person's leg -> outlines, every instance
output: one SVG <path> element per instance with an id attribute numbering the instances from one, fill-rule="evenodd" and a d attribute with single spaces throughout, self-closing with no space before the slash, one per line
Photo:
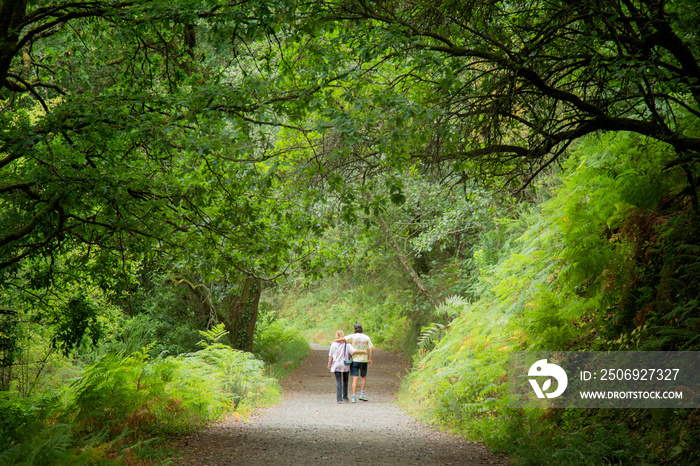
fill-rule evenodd
<path id="1" fill-rule="evenodd" d="M 357 379 L 359 375 L 359 371 L 360 363 L 355 362 L 353 361 L 350 367 L 350 375 L 353 379 L 352 384 L 352 391 L 353 393 L 352 402 L 356 401 Z"/>
<path id="2" fill-rule="evenodd" d="M 348 394 L 349 376 L 349 372 L 344 372 L 342 373 L 343 381 L 343 400 L 345 401 L 349 401 Z"/>
<path id="3" fill-rule="evenodd" d="M 360 368 L 359 375 L 361 379 L 361 388 L 360 392 L 359 399 L 363 401 L 368 401 L 368 400 L 365 395 L 366 378 L 368 365 L 367 363 L 362 363 L 362 365 Z"/>
<path id="4" fill-rule="evenodd" d="M 341 381 L 342 381 L 341 377 L 343 373 L 339 372 L 334 372 L 335 377 L 336 381 L 336 389 L 337 401 L 338 403 L 342 402 L 342 386 Z"/>

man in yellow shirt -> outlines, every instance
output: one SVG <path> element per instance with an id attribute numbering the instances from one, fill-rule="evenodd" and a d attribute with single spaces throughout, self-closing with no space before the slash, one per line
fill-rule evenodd
<path id="1" fill-rule="evenodd" d="M 352 345 L 356 350 L 365 350 L 365 352 L 355 352 L 352 356 L 353 361 L 350 367 L 350 375 L 353 379 L 352 384 L 352 388 L 353 396 L 351 402 L 355 403 L 357 399 L 356 397 L 357 383 L 358 375 L 361 379 L 361 383 L 359 399 L 362 401 L 369 401 L 365 394 L 366 378 L 368 366 L 372 364 L 373 352 L 373 345 L 370 337 L 363 333 L 363 328 L 361 324 L 356 321 L 354 328 L 355 333 L 346 336 L 334 341 L 346 341 Z"/>

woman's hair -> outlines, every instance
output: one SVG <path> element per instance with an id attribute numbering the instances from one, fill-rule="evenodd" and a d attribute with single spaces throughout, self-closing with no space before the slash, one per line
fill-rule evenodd
<path id="1" fill-rule="evenodd" d="M 336 332 L 336 338 L 342 338 L 344 336 L 344 332 L 342 330 L 338 329 Z"/>

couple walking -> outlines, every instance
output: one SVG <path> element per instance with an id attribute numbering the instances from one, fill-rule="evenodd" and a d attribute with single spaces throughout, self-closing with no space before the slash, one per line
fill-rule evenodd
<path id="1" fill-rule="evenodd" d="M 352 384 L 352 403 L 356 403 L 357 380 L 359 375 L 361 382 L 359 400 L 369 401 L 365 394 L 366 378 L 368 366 L 372 364 L 373 346 L 370 337 L 363 333 L 363 326 L 356 322 L 354 326 L 354 333 L 346 336 L 342 330 L 336 330 L 336 339 L 332 342 L 329 353 L 328 367 L 336 376 L 337 402 L 349 401 L 348 396 L 348 387 L 349 375 L 353 377 Z M 349 365 L 344 364 L 353 357 Z"/>

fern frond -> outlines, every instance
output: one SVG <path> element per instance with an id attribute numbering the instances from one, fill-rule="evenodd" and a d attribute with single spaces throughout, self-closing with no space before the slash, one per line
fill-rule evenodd
<path id="1" fill-rule="evenodd" d="M 443 303 L 436 307 L 435 312 L 436 315 L 443 315 L 452 318 L 460 314 L 463 309 L 469 304 L 466 298 L 462 296 L 458 295 L 454 295 L 447 297 Z"/>
<path id="2" fill-rule="evenodd" d="M 423 327 L 420 335 L 418 341 L 418 345 L 420 349 L 428 350 L 432 348 L 444 335 L 446 330 L 446 326 L 438 323 L 434 323 L 427 327 Z"/>
<path id="3" fill-rule="evenodd" d="M 221 338 L 229 333 L 225 328 L 224 324 L 220 323 L 207 331 L 198 331 L 205 339 L 201 341 L 199 343 L 200 346 L 206 347 L 211 344 L 215 343 Z"/>

